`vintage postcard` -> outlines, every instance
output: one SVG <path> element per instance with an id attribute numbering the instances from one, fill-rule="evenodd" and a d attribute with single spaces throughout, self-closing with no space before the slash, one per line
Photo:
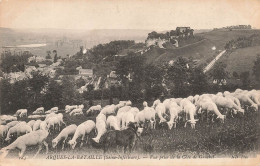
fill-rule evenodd
<path id="1" fill-rule="evenodd" d="M 13 165 L 25 166 L 52 165 L 180 165 L 260 165 L 260 0 L 105 0 L 0 0 L 0 149 L 0 166 Z"/>

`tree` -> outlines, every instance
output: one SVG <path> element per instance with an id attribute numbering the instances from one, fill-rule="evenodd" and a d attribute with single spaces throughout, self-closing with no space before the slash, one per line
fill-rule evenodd
<path id="1" fill-rule="evenodd" d="M 93 106 L 93 97 L 94 85 L 92 84 L 88 84 L 87 87 L 87 92 L 89 93 L 90 97 L 89 102 L 89 106 Z"/>
<path id="2" fill-rule="evenodd" d="M 250 75 L 249 71 L 244 71 L 246 72 L 242 72 L 240 75 L 240 77 L 242 82 L 243 88 L 247 89 L 249 87 L 250 83 L 250 78 L 249 77 Z"/>
<path id="3" fill-rule="evenodd" d="M 82 78 L 76 80 L 76 84 L 77 88 L 79 88 L 85 85 L 86 83 L 84 79 Z"/>
<path id="4" fill-rule="evenodd" d="M 162 93 L 162 88 L 163 90 L 162 84 L 164 72 L 162 68 L 161 68 L 151 64 L 144 67 L 144 76 L 143 74 L 144 88 L 146 93 L 145 97 L 147 101 L 148 100 L 152 97 L 158 98 Z"/>
<path id="5" fill-rule="evenodd" d="M 192 66 L 191 62 L 187 59 L 182 57 L 178 57 L 176 61 L 172 64 L 174 65 L 169 66 L 167 70 L 167 78 L 166 76 L 167 81 L 172 82 L 174 86 L 173 90 L 174 95 L 180 97 L 187 96 L 187 95 L 189 92 L 189 79 L 191 72 Z"/>
<path id="6" fill-rule="evenodd" d="M 106 79 L 107 78 L 103 76 L 102 78 L 101 76 L 100 84 L 99 85 L 99 89 L 101 89 L 101 107 L 103 103 L 103 94 L 104 96 L 103 92 L 105 85 Z"/>
<path id="7" fill-rule="evenodd" d="M 222 81 L 227 79 L 229 75 L 229 74 L 226 70 L 227 65 L 225 63 L 221 62 L 217 62 L 213 67 L 212 71 L 210 73 L 210 77 L 217 81 L 217 84 L 220 84 Z"/>
<path id="8" fill-rule="evenodd" d="M 44 95 L 46 91 L 46 87 L 49 81 L 49 77 L 37 71 L 31 73 L 32 77 L 28 79 L 28 86 L 29 92 L 28 90 L 29 96 L 29 100 L 28 98 L 31 107 L 34 108 L 38 107 L 38 106 L 42 105 L 42 99 L 43 93 Z"/>
<path id="9" fill-rule="evenodd" d="M 44 58 L 48 59 L 52 59 L 51 56 L 51 51 L 48 50 L 47 52 L 46 50 L 47 56 Z"/>
<path id="10" fill-rule="evenodd" d="M 257 54 L 257 57 L 255 61 L 254 62 L 253 71 L 253 75 L 254 75 L 256 80 L 259 82 L 260 82 L 260 54 Z"/>
<path id="11" fill-rule="evenodd" d="M 239 76 L 237 72 L 235 70 L 233 73 L 233 77 L 237 79 L 239 78 Z"/>
<path id="12" fill-rule="evenodd" d="M 126 57 L 124 57 L 117 63 L 115 71 L 116 71 L 117 78 L 122 84 L 122 91 L 126 91 L 125 92 L 121 92 L 125 95 L 125 99 L 128 100 L 130 96 L 136 96 L 128 93 L 134 93 L 135 91 L 129 87 L 130 82 L 132 87 L 138 88 L 139 91 L 141 91 L 142 84 L 144 73 L 144 64 L 145 60 L 143 56 L 138 56 L 134 54 L 136 53 L 130 52 L 129 52 Z M 135 86 L 135 84 L 138 84 L 138 86 Z M 128 90 L 131 89 L 131 91 Z"/>
<path id="13" fill-rule="evenodd" d="M 63 106 L 62 100 L 62 96 L 63 90 L 61 85 L 54 80 L 50 80 L 46 88 L 47 89 L 45 94 L 43 98 L 44 99 L 43 101 L 43 105 L 45 109 L 49 109 L 56 106 L 61 107 Z"/>
<path id="14" fill-rule="evenodd" d="M 56 50 L 53 50 L 54 56 L 54 63 L 56 63 L 58 59 L 57 52 Z"/>
<path id="15" fill-rule="evenodd" d="M 191 81 L 189 81 L 191 85 L 192 95 L 201 94 L 204 92 L 207 92 L 209 84 L 208 86 L 208 80 L 206 75 L 203 71 L 203 68 L 199 67 L 197 67 L 193 69 L 191 75 L 190 79 L 189 80 Z"/>

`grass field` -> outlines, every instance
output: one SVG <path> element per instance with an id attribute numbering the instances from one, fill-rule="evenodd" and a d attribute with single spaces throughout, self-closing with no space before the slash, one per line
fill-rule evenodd
<path id="1" fill-rule="evenodd" d="M 213 123 L 199 122 L 196 125 L 196 129 L 192 130 L 190 127 L 184 128 L 184 123 L 178 124 L 176 129 L 169 130 L 162 127 L 158 127 L 155 129 L 145 129 L 143 134 L 137 142 L 134 151 L 132 155 L 140 154 L 140 156 L 155 155 L 182 156 L 189 156 L 193 158 L 200 156 L 204 158 L 215 157 L 213 158 L 238 156 L 253 157 L 259 152 L 260 134 L 260 119 L 259 112 L 248 112 L 243 116 L 239 114 L 234 118 L 228 117 L 224 124 L 217 121 Z M 58 145 L 57 149 L 51 149 L 51 142 L 58 134 L 58 130 L 54 134 L 50 134 L 47 139 L 47 143 L 49 144 L 49 155 L 103 155 L 102 146 L 95 143 L 90 139 L 88 143 L 84 144 L 82 148 L 80 148 L 78 143 L 74 150 L 65 145 L 64 151 L 60 151 L 62 145 Z M 78 125 L 87 120 L 95 120 L 95 116 L 85 116 L 71 117 L 67 114 L 64 114 L 64 121 L 68 124 L 74 124 Z M 25 151 L 25 156 L 31 158 L 37 150 L 38 146 L 32 146 Z M 19 150 L 11 150 L 7 157 L 8 158 L 17 157 Z M 43 149 L 38 157 L 41 158 L 47 158 L 48 155 L 45 154 L 45 147 Z M 90 133 L 90 138 L 95 137 L 94 133 Z M 114 154 L 121 154 L 124 152 L 122 151 Z M 1 147 L 8 145 L 4 144 Z"/>

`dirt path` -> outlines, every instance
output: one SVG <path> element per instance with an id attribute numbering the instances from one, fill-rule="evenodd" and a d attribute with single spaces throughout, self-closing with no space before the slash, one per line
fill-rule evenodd
<path id="1" fill-rule="evenodd" d="M 217 61 L 226 51 L 225 49 L 224 51 L 220 52 L 210 63 L 206 66 L 203 72 L 205 73 L 211 69 Z"/>

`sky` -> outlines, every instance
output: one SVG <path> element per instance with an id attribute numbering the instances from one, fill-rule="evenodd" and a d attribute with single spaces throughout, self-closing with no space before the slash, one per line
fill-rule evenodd
<path id="1" fill-rule="evenodd" d="M 178 26 L 189 26 L 195 29 L 205 29 L 218 28 L 230 25 L 249 24 L 256 28 L 260 28 L 260 0 L 174 0 L 95 0 L 23 0 L 0 0 L 0 27 L 13 28 L 47 28 L 70 29 L 144 29 L 165 30 L 174 29 Z"/>

